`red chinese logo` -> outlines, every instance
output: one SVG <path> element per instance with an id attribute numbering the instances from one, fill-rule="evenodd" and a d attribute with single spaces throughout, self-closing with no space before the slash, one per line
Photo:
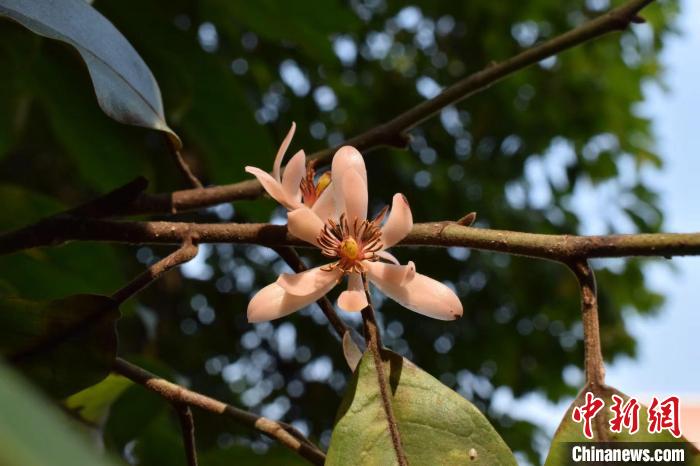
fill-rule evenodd
<path id="1" fill-rule="evenodd" d="M 647 429 L 650 434 L 662 433 L 665 429 L 677 438 L 681 437 L 679 412 L 680 408 L 679 398 L 674 395 L 660 401 L 656 397 L 652 397 L 652 402 L 647 411 L 648 419 L 648 425 Z M 631 397 L 626 401 L 619 395 L 613 394 L 612 398 L 613 404 L 609 407 L 613 417 L 608 422 L 611 433 L 621 433 L 626 428 L 629 434 L 636 434 L 639 430 L 639 414 L 641 405 L 635 398 Z M 602 409 L 605 405 L 604 399 L 596 397 L 592 392 L 586 392 L 584 405 L 574 407 L 572 414 L 573 421 L 583 424 L 583 433 L 586 438 L 593 439 L 592 420 Z"/>
<path id="2" fill-rule="evenodd" d="M 585 396 L 585 402 L 583 406 L 575 407 L 572 413 L 572 419 L 578 423 L 583 422 L 583 434 L 589 439 L 593 439 L 592 424 L 591 426 L 592 420 L 595 416 L 603 407 L 605 403 L 601 398 L 595 397 L 593 393 L 587 392 Z"/>
<path id="3" fill-rule="evenodd" d="M 679 398 L 675 396 L 671 396 L 660 402 L 656 397 L 653 397 L 651 405 L 648 410 L 648 421 L 649 419 L 648 430 L 649 433 L 659 433 L 667 429 L 674 437 L 679 438 L 681 435 L 680 429 L 679 408 Z"/>
<path id="4" fill-rule="evenodd" d="M 622 397 L 614 394 L 612 396 L 613 404 L 610 408 L 613 414 L 613 418 L 609 422 L 611 432 L 617 433 L 621 433 L 623 428 L 626 428 L 630 434 L 635 434 L 639 429 L 639 413 L 640 405 L 635 398 L 630 398 L 625 404 Z"/>

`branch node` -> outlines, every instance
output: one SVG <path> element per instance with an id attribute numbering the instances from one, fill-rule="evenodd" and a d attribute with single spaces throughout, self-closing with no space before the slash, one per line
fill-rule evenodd
<path id="1" fill-rule="evenodd" d="M 470 212 L 464 216 L 459 219 L 456 223 L 459 225 L 463 226 L 468 227 L 472 226 L 477 216 L 476 212 Z"/>

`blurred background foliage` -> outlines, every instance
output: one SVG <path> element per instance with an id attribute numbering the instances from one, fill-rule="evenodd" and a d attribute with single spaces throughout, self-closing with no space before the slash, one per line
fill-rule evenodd
<path id="1" fill-rule="evenodd" d="M 569 29 L 611 7 L 608 0 L 504 2 L 330 0 L 230 2 L 225 0 L 171 1 L 97 0 L 93 5 L 126 36 L 153 71 L 162 90 L 168 121 L 184 140 L 186 158 L 206 183 L 229 183 L 247 179 L 243 166 L 271 167 L 274 151 L 293 120 L 299 128 L 291 149 L 313 151 L 332 146 L 399 113 L 468 74 Z M 642 166 L 661 167 L 662 154 L 656 154 L 649 121 L 636 112 L 645 82 L 662 78 L 658 54 L 678 12 L 676 1 L 659 1 L 642 12 L 647 22 L 546 60 L 451 108 L 412 131 L 409 151 L 381 148 L 367 155 L 372 211 L 378 211 L 395 191 L 407 194 L 416 221 L 456 219 L 473 210 L 478 212 L 478 226 L 546 233 L 656 232 L 663 225 L 657 197 L 640 176 Z M 337 406 L 350 375 L 337 342 L 316 307 L 275 322 L 249 325 L 244 312 L 250 295 L 286 268 L 273 251 L 258 246 L 203 245 L 199 257 L 123 306 L 119 324 L 119 354 L 197 390 L 270 417 L 290 422 L 326 447 Z M 377 297 L 387 346 L 409 358 L 473 402 L 488 415 L 509 446 L 537 464 L 537 447 L 548 441 L 538 426 L 511 417 L 503 401 L 538 392 L 555 401 L 575 393 L 581 384 L 582 335 L 576 281 L 557 264 L 464 249 L 397 248 L 399 260 L 414 260 L 421 272 L 454 285 L 463 301 L 466 317 L 455 323 L 432 321 Z M 0 20 L 0 230 L 12 229 L 114 188 L 140 175 L 148 177 L 151 191 L 170 191 L 184 187 L 160 133 L 116 124 L 98 109 L 87 72 L 77 53 L 62 44 L 41 39 L 13 23 Z M 4 294 L 33 299 L 55 299 L 78 293 L 111 293 L 170 249 L 84 243 L 0 256 L 0 289 Z M 67 404 L 76 417 L 101 430 L 104 446 L 133 464 L 184 464 L 177 422 L 168 405 L 151 394 L 111 377 Z M 622 312 L 651 313 L 663 299 L 645 288 L 642 261 L 597 261 L 605 358 L 635 354 L 635 342 L 625 329 Z M 294 459 L 266 439 L 215 416 L 195 412 L 202 464 L 293 464 Z M 269 200 L 237 202 L 178 216 L 183 221 L 284 221 L 284 213 Z M 351 325 L 358 326 L 358 316 L 342 314 Z"/>

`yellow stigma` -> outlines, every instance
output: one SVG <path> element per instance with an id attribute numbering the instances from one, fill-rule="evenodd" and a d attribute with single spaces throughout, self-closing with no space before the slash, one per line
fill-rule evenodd
<path id="1" fill-rule="evenodd" d="M 357 259 L 360 253 L 360 249 L 358 244 L 354 238 L 348 237 L 341 242 L 340 249 L 341 256 L 347 259 L 353 260 Z"/>
<path id="2" fill-rule="evenodd" d="M 316 193 L 317 197 L 321 195 L 326 188 L 328 187 L 331 182 L 331 173 L 329 170 L 319 177 L 316 187 Z"/>

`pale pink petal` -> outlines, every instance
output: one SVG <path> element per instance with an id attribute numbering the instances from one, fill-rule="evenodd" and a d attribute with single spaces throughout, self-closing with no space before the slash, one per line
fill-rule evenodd
<path id="1" fill-rule="evenodd" d="M 364 186 L 367 187 L 367 175 L 364 161 L 361 154 L 354 148 L 350 146 L 343 146 L 334 154 L 331 171 L 333 183 L 334 183 L 335 217 L 339 217 L 345 210 L 345 205 L 343 193 L 343 180 L 345 175 L 349 172 L 353 171 L 358 173 L 364 182 Z"/>
<path id="2" fill-rule="evenodd" d="M 390 253 L 386 251 L 380 251 L 376 253 L 376 255 L 383 259 L 396 265 L 399 265 L 399 262 L 397 258 Z"/>
<path id="3" fill-rule="evenodd" d="M 293 203 L 287 197 L 280 183 L 276 180 L 268 173 L 256 167 L 246 166 L 245 171 L 255 176 L 269 195 L 278 202 L 289 209 L 294 208 Z"/>
<path id="4" fill-rule="evenodd" d="M 337 268 L 330 271 L 325 270 L 321 267 L 317 267 L 300 273 L 292 274 L 281 274 L 275 282 L 284 289 L 288 294 L 296 296 L 304 296 L 315 293 L 318 289 L 326 289 L 329 284 L 335 284 L 342 276 L 342 271 Z"/>
<path id="5" fill-rule="evenodd" d="M 463 308 L 459 299 L 451 289 L 440 282 L 419 273 L 401 273 L 396 270 L 390 270 L 390 268 L 402 267 L 388 264 L 375 263 L 369 263 L 368 277 L 382 292 L 406 308 L 433 318 L 441 320 L 454 320 L 462 316 Z"/>
<path id="6" fill-rule="evenodd" d="M 292 122 L 291 128 L 285 137 L 279 148 L 274 161 L 272 175 L 277 181 L 280 181 L 280 172 L 283 159 L 286 152 L 289 146 L 294 135 L 296 126 L 294 122 Z"/>
<path id="7" fill-rule="evenodd" d="M 327 287 L 316 290 L 314 293 L 303 296 L 297 296 L 286 293 L 282 287 L 275 283 L 273 283 L 262 289 L 255 295 L 249 303 L 247 312 L 248 320 L 251 323 L 267 321 L 283 317 L 302 308 L 316 301 L 332 289 L 336 282 L 331 282 Z"/>
<path id="8" fill-rule="evenodd" d="M 348 288 L 339 295 L 337 302 L 338 306 L 342 309 L 349 312 L 357 312 L 367 307 L 368 303 L 360 274 L 356 273 L 350 273 L 348 280 Z"/>
<path id="9" fill-rule="evenodd" d="M 373 281 L 392 283 L 397 285 L 401 285 L 406 282 L 412 280 L 415 274 L 415 265 L 412 261 L 405 265 L 397 265 L 378 262 L 364 262 L 369 267 L 368 274 L 369 278 Z"/>
<path id="10" fill-rule="evenodd" d="M 385 249 L 390 248 L 401 240 L 409 233 L 413 226 L 413 220 L 411 210 L 407 200 L 403 194 L 396 193 L 393 198 L 391 210 L 387 220 L 382 228 L 382 244 Z"/>
<path id="11" fill-rule="evenodd" d="M 338 193 L 337 186 L 334 190 L 336 202 L 336 208 L 340 202 L 344 205 L 344 209 L 348 222 L 352 223 L 356 219 L 361 221 L 367 219 L 367 213 L 368 195 L 366 182 L 362 178 L 356 171 L 350 170 L 343 175 L 341 188 L 342 192 Z"/>
<path id="12" fill-rule="evenodd" d="M 321 219 L 306 206 L 302 206 L 293 210 L 288 213 L 288 231 L 293 235 L 313 245 L 317 245 L 317 239 L 323 229 L 324 223 Z"/>
<path id="13" fill-rule="evenodd" d="M 314 213 L 324 222 L 331 218 L 338 218 L 334 217 L 335 211 L 333 188 L 333 184 L 332 182 L 320 195 L 311 208 Z"/>
<path id="14" fill-rule="evenodd" d="M 282 175 L 282 186 L 287 198 L 298 202 L 301 197 L 300 183 L 305 174 L 306 170 L 305 154 L 303 150 L 299 150 L 292 158 L 287 165 Z"/>
<path id="15" fill-rule="evenodd" d="M 332 179 L 341 179 L 344 173 L 351 169 L 357 171 L 366 183 L 367 181 L 367 174 L 364 159 L 358 150 L 350 146 L 344 146 L 339 148 L 334 155 L 332 163 Z"/>

